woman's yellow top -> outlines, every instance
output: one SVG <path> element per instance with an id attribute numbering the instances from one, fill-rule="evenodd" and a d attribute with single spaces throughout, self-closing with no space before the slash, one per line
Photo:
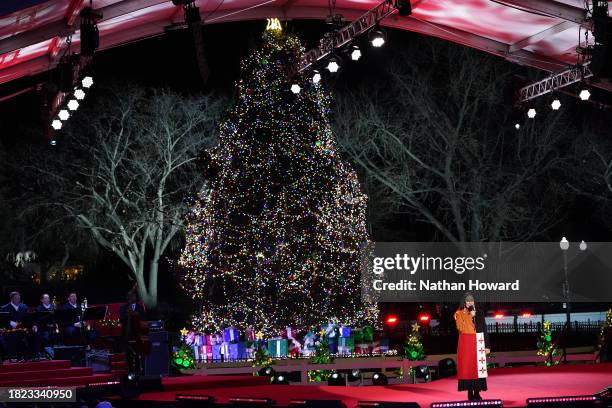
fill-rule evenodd
<path id="1" fill-rule="evenodd" d="M 460 333 L 471 334 L 476 333 L 475 326 L 470 312 L 467 309 L 463 308 L 455 311 L 454 317 L 456 324 L 457 329 Z"/>

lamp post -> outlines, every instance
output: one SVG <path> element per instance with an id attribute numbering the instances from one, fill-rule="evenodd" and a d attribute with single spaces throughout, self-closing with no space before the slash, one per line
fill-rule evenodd
<path id="1" fill-rule="evenodd" d="M 567 363 L 567 341 L 570 329 L 571 329 L 571 314 L 570 291 L 568 276 L 567 271 L 567 251 L 570 246 L 570 242 L 563 236 L 559 244 L 561 249 L 563 253 L 564 263 L 564 282 L 563 287 L 564 303 L 564 307 L 566 310 L 566 318 L 565 337 L 563 343 L 563 363 Z M 587 245 L 583 239 L 579 245 L 579 249 L 584 252 L 587 248 Z"/>

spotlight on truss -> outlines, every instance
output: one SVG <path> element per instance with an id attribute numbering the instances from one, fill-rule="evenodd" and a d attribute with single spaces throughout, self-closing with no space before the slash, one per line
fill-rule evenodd
<path id="1" fill-rule="evenodd" d="M 291 88 L 291 90 L 294 94 L 298 94 L 299 93 L 301 89 L 299 85 L 297 84 L 292 84 L 290 90 Z"/>
<path id="2" fill-rule="evenodd" d="M 527 116 L 531 119 L 535 118 L 536 114 L 536 110 L 534 108 L 530 108 L 527 113 Z"/>
<path id="3" fill-rule="evenodd" d="M 57 141 L 55 139 L 51 139 L 49 143 L 51 146 L 55 146 L 57 145 Z"/>
<path id="4" fill-rule="evenodd" d="M 371 43 L 373 47 L 378 48 L 382 47 L 385 43 L 386 40 L 384 32 L 380 30 L 374 30 L 370 32 L 369 36 L 369 40 Z"/>
<path id="5" fill-rule="evenodd" d="M 336 73 L 340 69 L 340 65 L 338 59 L 334 57 L 331 57 L 328 62 L 327 67 L 328 71 L 331 73 Z"/>
<path id="6" fill-rule="evenodd" d="M 62 121 L 58 119 L 54 119 L 51 124 L 51 127 L 55 130 L 60 130 L 62 127 Z"/>
<path id="7" fill-rule="evenodd" d="M 79 105 L 79 104 L 76 99 L 73 99 L 69 101 L 67 105 L 68 109 L 72 111 L 76 111 L 78 109 Z"/>
<path id="8" fill-rule="evenodd" d="M 515 127 L 516 130 L 519 130 L 521 126 L 519 123 L 515 123 L 514 127 Z"/>
<path id="9" fill-rule="evenodd" d="M 587 89 L 585 88 L 580 91 L 579 96 L 582 101 L 588 101 L 591 95 L 590 91 Z"/>
<path id="10" fill-rule="evenodd" d="M 318 70 L 314 70 L 313 72 L 312 81 L 314 84 L 318 84 L 321 80 L 322 79 L 321 75 Z"/>
<path id="11" fill-rule="evenodd" d="M 93 84 L 94 82 L 92 76 L 85 76 L 82 80 L 81 82 L 83 87 L 86 88 L 90 88 Z"/>
<path id="12" fill-rule="evenodd" d="M 70 114 L 68 110 L 64 109 L 63 109 L 59 111 L 58 116 L 60 120 L 65 121 L 70 117 Z"/>
<path id="13" fill-rule="evenodd" d="M 559 99 L 554 99 L 552 103 L 551 104 L 551 108 L 554 110 L 559 110 L 561 106 L 561 103 Z"/>
<path id="14" fill-rule="evenodd" d="M 362 54 L 359 48 L 360 47 L 354 46 L 350 54 L 351 58 L 353 61 L 357 61 L 361 58 Z"/>
<path id="15" fill-rule="evenodd" d="M 83 100 L 85 97 L 85 92 L 81 89 L 77 88 L 74 92 L 74 97 L 78 100 Z"/>

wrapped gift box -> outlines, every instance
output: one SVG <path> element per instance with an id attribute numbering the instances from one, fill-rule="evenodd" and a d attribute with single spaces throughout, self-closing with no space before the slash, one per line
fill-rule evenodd
<path id="1" fill-rule="evenodd" d="M 267 348 L 270 355 L 273 358 L 287 357 L 288 353 L 288 343 L 287 339 L 272 339 L 267 341 Z"/>
<path id="2" fill-rule="evenodd" d="M 225 358 L 226 361 L 239 360 L 243 360 L 247 358 L 247 354 L 246 352 L 247 348 L 246 346 L 246 342 L 239 342 L 237 343 L 230 343 L 228 346 L 228 350 L 229 356 Z"/>
<path id="3" fill-rule="evenodd" d="M 328 341 L 328 345 L 330 353 L 334 354 L 338 353 L 338 338 L 329 338 Z"/>
<path id="4" fill-rule="evenodd" d="M 355 347 L 354 352 L 357 354 L 370 354 L 372 349 L 372 348 L 370 343 L 361 343 L 359 344 L 355 344 Z"/>
<path id="5" fill-rule="evenodd" d="M 211 346 L 212 348 L 212 357 L 213 361 L 222 361 L 222 344 L 215 344 Z"/>
<path id="6" fill-rule="evenodd" d="M 230 328 L 225 328 L 223 331 L 223 342 L 228 342 L 235 343 L 239 342 L 239 332 L 237 328 L 233 327 L 228 327 Z"/>
<path id="7" fill-rule="evenodd" d="M 341 326 L 339 331 L 341 337 L 347 337 L 351 336 L 351 328 L 346 326 Z"/>
<path id="8" fill-rule="evenodd" d="M 194 346 L 194 354 L 195 360 L 199 362 L 205 361 L 211 361 L 213 358 L 212 347 L 214 346 L 210 345 L 201 345 L 199 346 Z"/>
<path id="9" fill-rule="evenodd" d="M 351 337 L 341 337 L 339 338 L 338 349 L 338 354 L 341 355 L 349 355 L 353 353 L 355 348 L 354 339 Z"/>
<path id="10" fill-rule="evenodd" d="M 368 343 L 373 342 L 373 340 L 374 330 L 372 326 L 366 326 L 362 329 L 363 337 L 363 341 L 364 343 Z"/>
<path id="11" fill-rule="evenodd" d="M 360 329 L 353 329 L 351 334 L 352 334 L 353 339 L 354 337 L 355 344 L 359 344 L 364 343 L 363 338 L 363 331 Z"/>

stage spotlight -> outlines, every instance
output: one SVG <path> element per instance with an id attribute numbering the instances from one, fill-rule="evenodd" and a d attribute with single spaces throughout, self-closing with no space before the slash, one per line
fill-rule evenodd
<path id="1" fill-rule="evenodd" d="M 294 84 L 292 85 L 291 86 L 291 91 L 295 94 L 299 94 L 299 93 L 301 90 L 300 86 L 298 84 Z"/>
<path id="2" fill-rule="evenodd" d="M 373 386 L 374 385 L 387 385 L 388 383 L 388 379 L 386 375 L 385 375 L 381 372 L 375 372 L 372 377 Z"/>
<path id="3" fill-rule="evenodd" d="M 271 383 L 274 384 L 279 384 L 288 385 L 289 383 L 289 379 L 286 373 L 277 373 L 271 377 Z"/>
<path id="4" fill-rule="evenodd" d="M 549 397 L 535 398 L 527 398 L 527 408 L 543 408 L 547 407 L 564 408 L 583 408 L 600 406 L 600 398 L 594 395 L 586 395 L 582 396 Z"/>
<path id="5" fill-rule="evenodd" d="M 502 408 L 503 404 L 502 400 L 479 400 L 477 401 L 465 401 L 443 402 L 435 402 L 431 404 L 431 408 L 440 408 L 463 407 L 479 407 Z"/>
<path id="6" fill-rule="evenodd" d="M 81 83 L 84 88 L 90 88 L 93 84 L 94 82 L 92 76 L 86 76 L 82 79 Z"/>
<path id="7" fill-rule="evenodd" d="M 56 119 L 52 121 L 51 125 L 54 130 L 60 130 L 62 127 L 62 121 L 58 119 Z"/>
<path id="8" fill-rule="evenodd" d="M 426 381 L 424 382 L 429 382 L 431 380 L 431 376 L 430 371 L 428 366 L 424 365 L 418 365 L 414 370 L 415 374 L 415 378 L 419 379 L 423 379 Z"/>
<path id="9" fill-rule="evenodd" d="M 68 109 L 72 111 L 76 111 L 78 109 L 79 105 L 78 101 L 75 99 L 73 99 L 69 101 L 67 105 Z"/>
<path id="10" fill-rule="evenodd" d="M 51 139 L 49 143 L 50 143 L 51 146 L 55 146 L 57 145 L 57 141 L 55 139 Z"/>
<path id="11" fill-rule="evenodd" d="M 346 386 L 346 379 L 344 375 L 340 373 L 336 372 L 334 372 L 329 376 L 328 381 L 328 386 Z"/>
<path id="12" fill-rule="evenodd" d="M 380 30 L 374 30 L 370 32 L 369 37 L 369 41 L 371 42 L 372 46 L 378 48 L 382 47 L 385 43 L 386 40 L 384 32 Z"/>
<path id="13" fill-rule="evenodd" d="M 313 72 L 312 81 L 314 84 L 318 84 L 321 80 L 321 75 L 318 70 L 314 70 Z"/>
<path id="14" fill-rule="evenodd" d="M 503 319 L 505 317 L 504 313 L 500 312 L 496 312 L 493 317 L 495 318 L 493 319 Z"/>
<path id="15" fill-rule="evenodd" d="M 354 369 L 352 370 L 351 370 L 348 376 L 348 381 L 351 382 L 357 381 L 361 379 L 361 373 L 359 369 Z"/>
<path id="16" fill-rule="evenodd" d="M 551 108 L 554 110 L 559 110 L 561 106 L 561 103 L 559 99 L 555 99 L 551 104 Z"/>
<path id="17" fill-rule="evenodd" d="M 439 361 L 438 366 L 438 377 L 443 378 L 453 376 L 457 374 L 457 371 L 455 361 L 451 358 L 446 358 Z"/>
<path id="18" fill-rule="evenodd" d="M 85 97 L 85 93 L 82 89 L 78 89 L 78 87 L 74 92 L 74 97 L 78 100 L 83 100 Z"/>
<path id="19" fill-rule="evenodd" d="M 520 125 L 519 123 L 516 123 L 514 126 L 516 130 L 519 130 L 521 126 Z"/>
<path id="20" fill-rule="evenodd" d="M 263 367 L 258 371 L 258 375 L 261 376 L 273 376 L 275 372 L 274 371 L 272 367 L 268 366 L 269 367 Z"/>
<path id="21" fill-rule="evenodd" d="M 291 407 L 316 408 L 344 408 L 346 407 L 342 401 L 343 400 L 311 400 L 297 399 L 293 399 L 289 401 Z"/>
<path id="22" fill-rule="evenodd" d="M 362 54 L 359 48 L 360 47 L 355 46 L 354 45 L 350 54 L 351 58 L 353 61 L 357 61 L 361 58 Z"/>
<path id="23" fill-rule="evenodd" d="M 358 401 L 356 408 L 368 408 L 372 407 L 383 408 L 420 408 L 421 406 L 416 402 L 399 402 L 377 401 Z"/>
<path id="24" fill-rule="evenodd" d="M 536 110 L 534 108 L 530 108 L 527 113 L 527 116 L 531 119 L 535 118 L 536 114 Z"/>
<path id="25" fill-rule="evenodd" d="M 585 88 L 580 91 L 579 96 L 582 101 L 586 101 L 590 99 L 591 94 L 589 90 Z"/>
<path id="26" fill-rule="evenodd" d="M 335 57 L 331 57 L 328 62 L 327 67 L 328 71 L 331 73 L 337 73 L 340 68 L 339 60 Z"/>
<path id="27" fill-rule="evenodd" d="M 519 316 L 522 318 L 529 318 L 533 315 L 529 312 L 524 312 Z"/>
<path id="28" fill-rule="evenodd" d="M 58 116 L 60 120 L 65 121 L 70 117 L 70 114 L 68 110 L 64 109 L 63 109 L 59 111 Z"/>

